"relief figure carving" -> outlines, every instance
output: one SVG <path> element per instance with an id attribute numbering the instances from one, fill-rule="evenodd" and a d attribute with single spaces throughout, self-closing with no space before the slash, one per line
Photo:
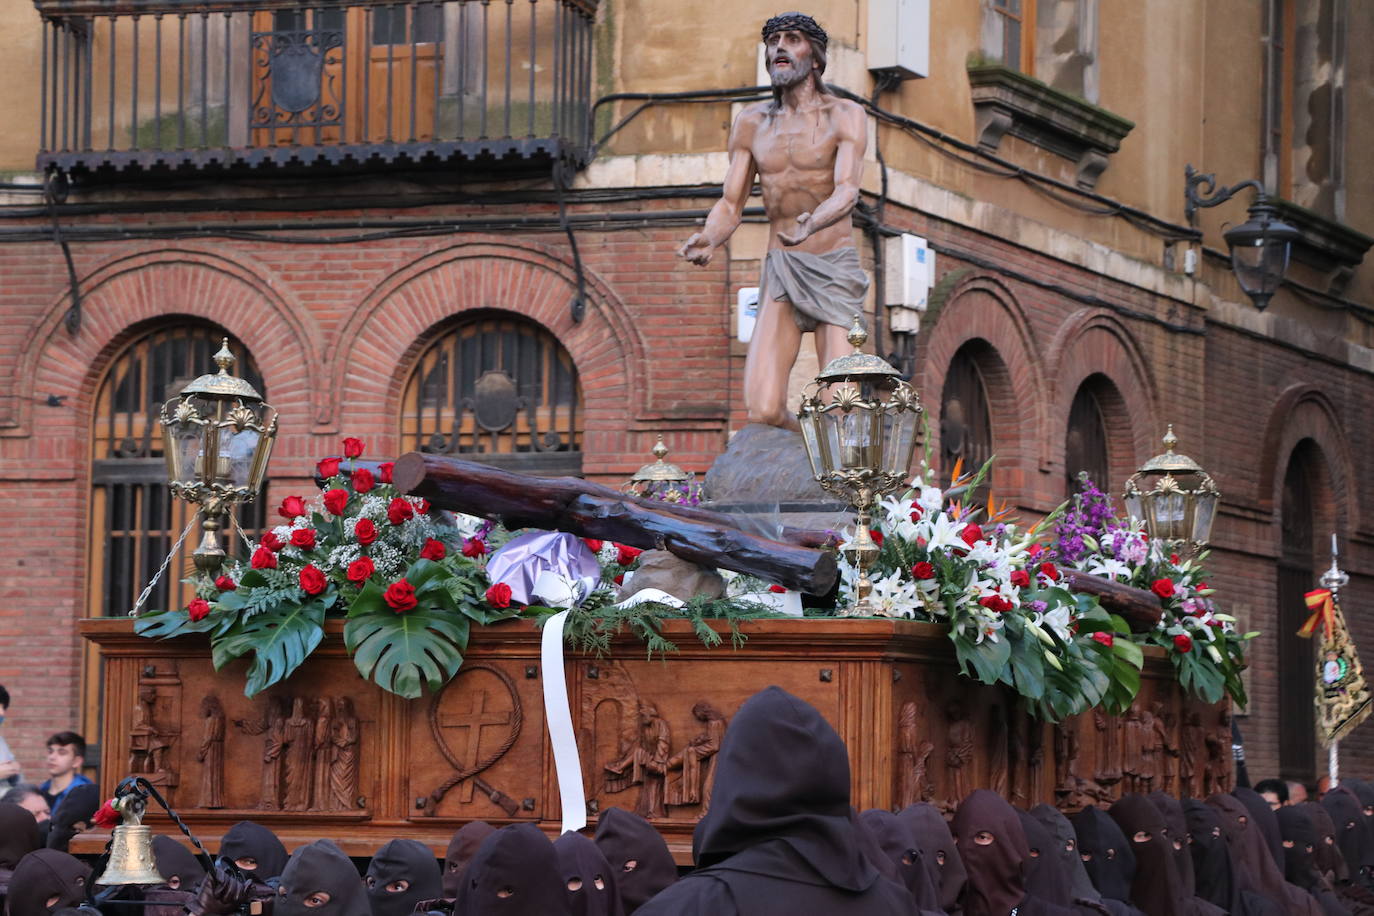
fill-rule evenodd
<path id="1" fill-rule="evenodd" d="M 674 807 L 700 805 L 698 818 L 707 812 L 711 799 L 711 791 L 715 775 L 716 761 L 727 727 L 727 719 L 711 704 L 703 699 L 695 704 L 692 711 L 693 718 L 702 723 L 703 730 L 692 738 L 684 748 L 669 758 L 665 767 L 670 774 L 678 770 L 679 775 L 670 777 L 665 794 L 665 805 Z"/>
<path id="2" fill-rule="evenodd" d="M 345 695 L 334 699 L 334 715 L 331 723 L 329 776 L 331 792 L 329 808 L 333 810 L 353 810 L 358 805 L 359 757 L 360 727 L 351 699 Z"/>
<path id="3" fill-rule="evenodd" d="M 947 704 L 945 710 L 947 725 L 946 767 L 950 784 L 950 794 L 945 802 L 951 810 L 970 792 L 969 782 L 970 776 L 966 769 L 972 763 L 974 755 L 974 729 L 962 702 L 956 699 Z"/>
<path id="4" fill-rule="evenodd" d="M 614 793 L 636 786 L 641 786 L 634 812 L 648 819 L 666 817 L 665 796 L 667 766 L 671 753 L 671 737 L 668 723 L 660 717 L 654 703 L 640 700 L 638 735 L 617 761 L 607 764 L 604 768 L 609 775 L 606 780 L 606 791 Z"/>
<path id="5" fill-rule="evenodd" d="M 197 760 L 202 764 L 199 808 L 223 808 L 225 716 L 222 705 L 217 696 L 210 694 L 202 699 L 200 710 L 203 720 L 202 740 L 197 753 Z"/>
<path id="6" fill-rule="evenodd" d="M 899 776 L 898 797 L 899 807 L 904 808 L 916 803 L 928 801 L 934 796 L 934 786 L 929 777 L 928 768 L 929 757 L 934 752 L 934 743 L 920 739 L 917 730 L 917 707 L 914 701 L 907 701 L 900 709 L 898 727 L 898 760 Z"/>

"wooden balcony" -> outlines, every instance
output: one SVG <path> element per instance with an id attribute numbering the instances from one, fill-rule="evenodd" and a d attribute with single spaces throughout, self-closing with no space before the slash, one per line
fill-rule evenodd
<path id="1" fill-rule="evenodd" d="M 319 0 L 309 5 L 279 0 L 36 0 L 43 21 L 40 168 L 90 174 L 307 169 L 316 167 L 441 166 L 462 163 L 493 169 L 541 167 L 562 156 L 581 161 L 588 147 L 594 0 L 454 0 L 382 3 L 365 0 Z"/>

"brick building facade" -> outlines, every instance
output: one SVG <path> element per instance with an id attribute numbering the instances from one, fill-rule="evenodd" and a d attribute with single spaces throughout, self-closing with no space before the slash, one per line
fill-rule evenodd
<path id="1" fill-rule="evenodd" d="M 73 620 L 113 609 L 99 570 L 116 561 L 104 529 L 110 502 L 98 475 L 121 445 L 99 431 L 111 369 L 152 334 L 229 335 L 250 359 L 283 422 L 265 505 L 308 487 L 315 462 L 347 434 L 365 439 L 374 456 L 409 450 L 423 353 L 447 335 L 487 319 L 565 355 L 575 371 L 575 419 L 559 441 L 589 478 L 617 483 L 640 465 L 660 432 L 680 465 L 703 472 L 742 423 L 743 345 L 734 340 L 736 291 L 756 284 L 764 229 L 756 211 L 711 266 L 694 269 L 674 254 L 715 198 L 730 100 L 716 104 L 664 105 L 632 121 L 621 141 L 582 170 L 566 195 L 572 250 L 546 164 L 492 177 L 377 166 L 362 174 L 317 169 L 297 176 L 196 172 L 188 189 L 136 169 L 117 184 L 79 171 L 71 196 L 51 209 L 18 186 L 0 217 L 0 476 L 6 497 L 0 503 L 0 678 L 16 699 L 6 734 L 30 774 L 38 772 L 45 735 L 98 715 L 99 699 Z M 1082 206 L 1047 202 L 1016 176 L 967 175 L 889 120 L 873 131 L 887 162 L 870 161 L 855 238 L 867 267 L 881 266 L 882 239 L 903 231 L 924 237 L 937 255 L 936 281 L 916 334 L 880 332 L 878 347 L 902 359 L 928 410 L 935 455 L 979 441 L 997 455 L 994 490 L 1028 516 L 1046 513 L 1066 497 L 1079 403 L 1093 404 L 1102 442 L 1097 465 L 1114 493 L 1172 423 L 1184 450 L 1212 473 L 1225 497 L 1213 535 L 1215 582 L 1222 603 L 1265 636 L 1253 643 L 1250 714 L 1242 721 L 1255 775 L 1315 776 L 1310 738 L 1284 724 L 1296 690 L 1311 679 L 1291 635 L 1301 608 L 1280 604 L 1281 580 L 1315 576 L 1326 563 L 1329 531 L 1341 534 L 1342 565 L 1353 574 L 1344 605 L 1358 641 L 1374 653 L 1374 432 L 1368 421 L 1374 401 L 1374 280 L 1358 258 L 1338 269 L 1299 264 L 1269 311 L 1258 314 L 1234 285 L 1213 222 L 1194 235 L 1180 221 L 1181 157 L 1204 156 L 1208 144 L 1150 154 L 1169 124 L 1141 124 L 1090 198 L 1072 189 L 1075 162 L 1009 136 L 997 155 L 1057 182 L 1052 193 Z M 597 13 L 596 85 L 602 90 L 699 89 L 723 78 L 699 66 L 675 85 L 636 80 L 623 33 L 653 2 L 604 4 Z M 936 24 L 961 38 L 936 56 L 930 79 L 896 89 L 883 105 L 912 117 L 941 85 L 967 87 L 959 48 L 977 46 L 979 28 L 936 4 Z M 835 73 L 861 96 L 873 88 L 861 64 L 865 29 L 835 27 Z M 1374 725 L 1348 741 L 1348 769 L 1373 776 Z M 1372 201 L 1369 166 L 1350 162 L 1348 213 Z M 1109 79 L 1099 102 L 1147 122 L 1148 100 L 1123 90 L 1113 99 Z M 1102 22 L 1101 44 L 1138 47 L 1127 23 Z M 1350 96 L 1374 93 L 1368 66 L 1349 75 Z M 1243 178 L 1254 156 L 1218 154 Z M 722 85 L 752 86 L 753 73 L 735 67 Z M 53 214 L 71 251 L 71 269 L 53 235 Z M 947 144 L 965 161 L 994 162 L 984 154 Z M 73 275 L 80 302 L 79 323 L 71 323 Z M 1259 28 L 1259 3 L 1241 5 Z M 975 141 L 978 127 L 968 118 L 961 135 Z M 855 17 L 830 3 L 832 21 Z M 580 288 L 586 314 L 573 316 Z"/>

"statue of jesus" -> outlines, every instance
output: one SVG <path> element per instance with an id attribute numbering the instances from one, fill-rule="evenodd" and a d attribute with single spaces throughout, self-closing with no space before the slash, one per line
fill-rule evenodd
<path id="1" fill-rule="evenodd" d="M 695 264 L 704 265 L 737 228 L 757 173 L 770 230 L 760 286 L 759 311 L 747 357 L 743 383 L 749 421 L 797 430 L 797 420 L 786 404 L 788 378 L 799 351 L 802 333 L 815 330 L 817 355 L 822 366 L 848 351 L 846 336 L 856 315 L 862 315 L 869 282 L 852 242 L 850 216 L 859 196 L 866 139 L 866 117 L 861 105 L 832 95 L 823 80 L 828 34 L 809 16 L 791 11 L 769 19 L 761 29 L 774 98 L 745 108 L 735 121 L 728 144 L 729 164 L 721 199 L 713 206 L 702 229 L 680 246 L 679 254 Z"/>

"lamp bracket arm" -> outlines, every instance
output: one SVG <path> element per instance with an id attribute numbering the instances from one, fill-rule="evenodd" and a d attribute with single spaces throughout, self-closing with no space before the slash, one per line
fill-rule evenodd
<path id="1" fill-rule="evenodd" d="M 1253 189 L 1256 193 L 1256 202 L 1262 201 L 1267 195 L 1264 187 L 1258 179 L 1249 179 L 1230 186 L 1216 187 L 1215 173 L 1200 173 L 1189 163 L 1185 168 L 1185 216 L 1190 226 L 1195 226 L 1196 212 L 1199 208 L 1210 208 L 1228 201 L 1241 191 L 1247 188 Z"/>

